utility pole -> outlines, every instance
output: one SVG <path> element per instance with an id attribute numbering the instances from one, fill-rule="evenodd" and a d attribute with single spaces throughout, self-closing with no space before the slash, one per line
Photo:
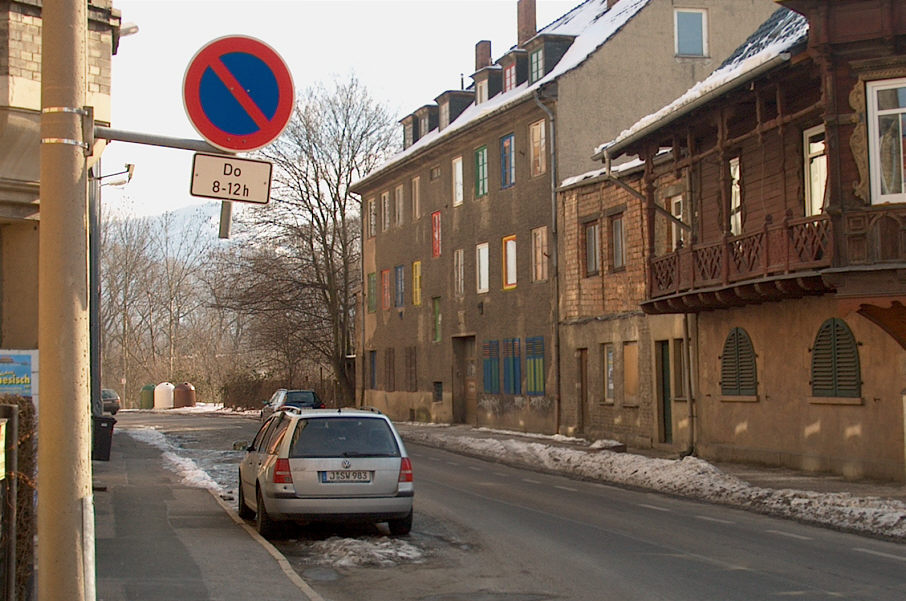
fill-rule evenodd
<path id="1" fill-rule="evenodd" d="M 83 0 L 44 0 L 42 12 L 42 90 L 39 252 L 39 348 L 41 355 L 41 402 L 38 423 L 38 601 L 94 601 L 94 523 L 90 455 L 88 233 L 87 178 L 83 121 L 87 94 L 87 2 Z"/>

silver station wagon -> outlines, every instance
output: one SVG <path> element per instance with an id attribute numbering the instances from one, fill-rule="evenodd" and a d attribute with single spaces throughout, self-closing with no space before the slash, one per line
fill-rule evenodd
<path id="1" fill-rule="evenodd" d="M 405 535 L 411 530 L 414 492 L 412 466 L 402 440 L 388 418 L 379 412 L 355 409 L 277 411 L 262 425 L 239 467 L 238 513 L 245 519 L 255 518 L 258 532 L 265 538 L 279 534 L 280 522 L 387 522 L 392 535 Z"/>

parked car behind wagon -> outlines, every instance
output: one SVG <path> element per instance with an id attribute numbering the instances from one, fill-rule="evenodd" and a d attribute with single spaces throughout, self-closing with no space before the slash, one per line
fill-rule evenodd
<path id="1" fill-rule="evenodd" d="M 316 409 L 325 408 L 325 405 L 314 390 L 298 389 L 278 389 L 267 402 L 261 412 L 260 417 L 262 421 L 275 412 L 288 407 L 292 407 L 306 409 Z"/>

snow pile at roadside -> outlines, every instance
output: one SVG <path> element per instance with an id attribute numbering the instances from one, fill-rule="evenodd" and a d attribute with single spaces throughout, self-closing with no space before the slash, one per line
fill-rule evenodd
<path id="1" fill-rule="evenodd" d="M 404 432 L 407 440 L 496 461 L 566 474 L 584 479 L 607 482 L 657 491 L 761 512 L 863 533 L 906 540 L 906 503 L 874 497 L 859 497 L 844 493 L 821 493 L 788 489 L 778 490 L 755 487 L 694 456 L 676 460 L 650 458 L 632 454 L 564 447 L 536 442 L 508 439 L 478 438 L 447 431 L 413 427 Z"/>
<path id="2" fill-rule="evenodd" d="M 411 563 L 419 563 L 423 561 L 425 556 L 419 548 L 399 538 L 372 537 L 364 538 L 344 538 L 335 536 L 325 540 L 316 542 L 308 545 L 308 550 L 312 559 L 319 565 L 333 567 L 385 567 L 404 562 Z"/>
<path id="3" fill-rule="evenodd" d="M 165 435 L 155 429 L 146 427 L 138 427 L 134 428 L 123 428 L 122 430 L 138 441 L 149 444 L 163 451 L 166 467 L 180 476 L 184 484 L 194 487 L 209 489 L 219 494 L 223 493 L 223 489 L 207 472 L 202 469 L 191 459 L 179 456 L 176 452 L 176 448 L 170 443 Z"/>

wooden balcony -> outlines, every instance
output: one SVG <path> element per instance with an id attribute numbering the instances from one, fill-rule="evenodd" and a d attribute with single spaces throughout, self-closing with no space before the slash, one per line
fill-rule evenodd
<path id="1" fill-rule="evenodd" d="M 649 263 L 649 297 L 642 307 L 648 313 L 666 313 L 691 312 L 823 293 L 830 290 L 816 270 L 831 266 L 834 254 L 832 221 L 828 215 L 802 218 L 787 217 L 780 223 L 775 225 L 769 217 L 759 231 L 725 238 L 718 242 L 693 245 L 663 256 L 652 258 Z"/>

